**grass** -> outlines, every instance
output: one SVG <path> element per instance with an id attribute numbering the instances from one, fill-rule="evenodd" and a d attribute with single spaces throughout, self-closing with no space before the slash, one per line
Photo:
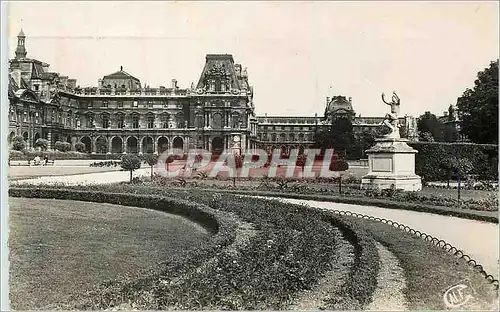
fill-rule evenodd
<path id="1" fill-rule="evenodd" d="M 67 303 L 70 299 L 85 295 L 85 291 L 106 280 L 125 275 L 131 276 L 158 264 L 187 250 L 201 245 L 209 235 L 202 227 L 183 218 L 150 210 L 106 204 L 45 199 L 9 198 L 10 214 L 9 226 L 10 274 L 11 307 L 18 310 L 39 309 L 50 309 L 50 306 L 59 303 Z"/>
<path id="2" fill-rule="evenodd" d="M 487 283 L 485 279 L 464 261 L 438 247 L 418 237 L 383 223 L 364 219 L 356 219 L 361 225 L 378 241 L 387 247 L 398 258 L 407 278 L 407 285 L 406 296 L 410 310 L 441 310 L 446 309 L 443 299 L 444 292 L 450 287 L 464 280 L 469 281 L 475 293 L 469 307 L 460 307 L 464 309 L 491 309 L 498 293 L 494 291 L 492 285 Z"/>

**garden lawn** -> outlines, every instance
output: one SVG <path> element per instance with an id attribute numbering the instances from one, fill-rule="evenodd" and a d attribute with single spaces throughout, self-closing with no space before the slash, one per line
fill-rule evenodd
<path id="1" fill-rule="evenodd" d="M 181 256 L 185 251 L 202 245 L 210 234 L 199 225 L 181 217 L 144 209 L 107 204 L 46 199 L 18 198 L 9 198 L 10 213 L 9 226 L 10 293 L 11 307 L 16 310 L 43 309 L 49 310 L 56 305 L 84 296 L 86 291 L 104 281 L 122 276 L 133 276 L 144 270 L 156 266 L 159 262 Z"/>

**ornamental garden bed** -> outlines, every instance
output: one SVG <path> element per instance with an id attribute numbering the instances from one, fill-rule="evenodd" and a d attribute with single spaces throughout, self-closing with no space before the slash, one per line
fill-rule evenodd
<path id="1" fill-rule="evenodd" d="M 234 226 L 222 243 L 215 243 L 210 239 L 202 251 L 198 251 L 188 257 L 163 263 L 136 277 L 118 279 L 101 285 L 83 297 L 77 298 L 62 308 L 102 309 L 112 307 L 147 309 L 287 309 L 300 293 L 312 289 L 325 274 L 336 269 L 334 258 L 349 256 L 340 253 L 336 247 L 340 241 L 349 242 L 354 248 L 354 265 L 346 272 L 347 276 L 338 291 L 344 300 L 325 301 L 321 307 L 331 309 L 361 309 L 370 302 L 377 283 L 378 257 L 374 242 L 378 241 L 386 246 L 398 257 L 404 269 L 408 287 L 405 293 L 410 308 L 443 308 L 442 296 L 446 286 L 452 286 L 460 277 L 472 281 L 478 293 L 475 298 L 485 305 L 491 304 L 491 285 L 478 273 L 470 269 L 468 265 L 416 236 L 396 229 L 388 225 L 349 217 L 345 217 L 303 206 L 287 204 L 281 202 L 192 189 L 153 188 L 149 186 L 119 184 L 82 187 L 77 191 L 61 187 L 41 190 L 21 188 L 11 189 L 10 196 L 50 197 L 130 204 L 142 207 L 162 208 L 158 203 L 173 198 L 182 198 L 187 208 L 173 210 L 199 219 L 201 215 L 193 207 L 200 206 L 212 216 L 223 218 Z M 246 242 L 230 249 L 237 240 L 238 222 L 250 224 L 254 232 Z"/>

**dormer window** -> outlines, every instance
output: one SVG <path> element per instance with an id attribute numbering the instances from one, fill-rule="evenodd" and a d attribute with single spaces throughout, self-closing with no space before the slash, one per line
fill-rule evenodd
<path id="1" fill-rule="evenodd" d="M 103 100 L 102 106 L 103 108 L 107 108 L 108 106 L 108 102 L 106 99 L 104 102 Z"/>
<path id="2" fill-rule="evenodd" d="M 138 107 L 138 101 L 133 101 L 133 107 Z"/>
<path id="3" fill-rule="evenodd" d="M 123 108 L 123 101 L 118 101 L 118 108 Z"/>
<path id="4" fill-rule="evenodd" d="M 153 108 L 153 101 L 148 101 L 147 104 L 148 109 L 149 108 Z"/>

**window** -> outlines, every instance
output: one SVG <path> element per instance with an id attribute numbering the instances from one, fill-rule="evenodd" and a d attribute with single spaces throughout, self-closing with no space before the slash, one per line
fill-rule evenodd
<path id="1" fill-rule="evenodd" d="M 108 101 L 106 100 L 104 100 L 102 104 L 103 109 L 104 108 L 107 108 L 108 106 Z"/>
<path id="2" fill-rule="evenodd" d="M 120 128 L 124 128 L 125 124 L 124 123 L 124 115 L 122 114 L 118 114 L 117 117 L 117 127 Z"/>
<path id="3" fill-rule="evenodd" d="M 274 132 L 271 136 L 271 140 L 274 141 L 278 140 L 277 139 L 277 136 Z"/>
<path id="4" fill-rule="evenodd" d="M 291 141 L 295 141 L 295 134 L 293 133 L 289 133 L 289 140 Z"/>
<path id="5" fill-rule="evenodd" d="M 216 112 L 213 116 L 212 127 L 215 129 L 221 129 L 222 127 L 222 118 L 221 114 L 217 113 Z"/>
<path id="6" fill-rule="evenodd" d="M 133 101 L 133 107 L 138 107 L 138 101 Z"/>
<path id="7" fill-rule="evenodd" d="M 123 101 L 118 101 L 118 108 L 123 108 Z"/>
<path id="8" fill-rule="evenodd" d="M 139 115 L 135 114 L 132 117 L 132 127 L 135 128 L 139 128 Z"/>
<path id="9" fill-rule="evenodd" d="M 163 128 L 167 128 L 170 126 L 168 125 L 169 119 L 169 114 L 166 113 L 161 116 L 162 129 Z"/>
<path id="10" fill-rule="evenodd" d="M 105 128 L 109 128 L 109 115 L 107 114 L 102 114 L 101 119 L 102 117 L 102 127 Z"/>
<path id="11" fill-rule="evenodd" d="M 155 119 L 154 115 L 148 115 L 147 120 L 147 128 L 154 128 L 154 123 Z"/>
<path id="12" fill-rule="evenodd" d="M 221 80 L 219 79 L 215 79 L 215 90 L 216 92 L 220 92 L 221 90 Z"/>
<path id="13" fill-rule="evenodd" d="M 93 107 L 93 103 L 94 102 L 91 101 L 87 102 L 87 106 L 88 108 L 92 108 Z"/>
<path id="14" fill-rule="evenodd" d="M 153 108 L 153 101 L 148 101 L 147 104 L 148 109 L 149 108 Z"/>
<path id="15" fill-rule="evenodd" d="M 34 89 L 35 91 L 39 91 L 39 85 L 34 85 Z"/>
<path id="16" fill-rule="evenodd" d="M 196 117 L 196 122 L 197 128 L 203 128 L 203 116 L 201 114 L 197 114 Z"/>
<path id="17" fill-rule="evenodd" d="M 232 114 L 232 123 L 231 127 L 234 128 L 239 128 L 240 124 L 240 115 L 236 112 Z"/>
<path id="18" fill-rule="evenodd" d="M 92 128 L 94 125 L 94 116 L 91 114 L 90 114 L 85 117 L 87 117 L 86 120 L 86 127 L 88 128 Z"/>

